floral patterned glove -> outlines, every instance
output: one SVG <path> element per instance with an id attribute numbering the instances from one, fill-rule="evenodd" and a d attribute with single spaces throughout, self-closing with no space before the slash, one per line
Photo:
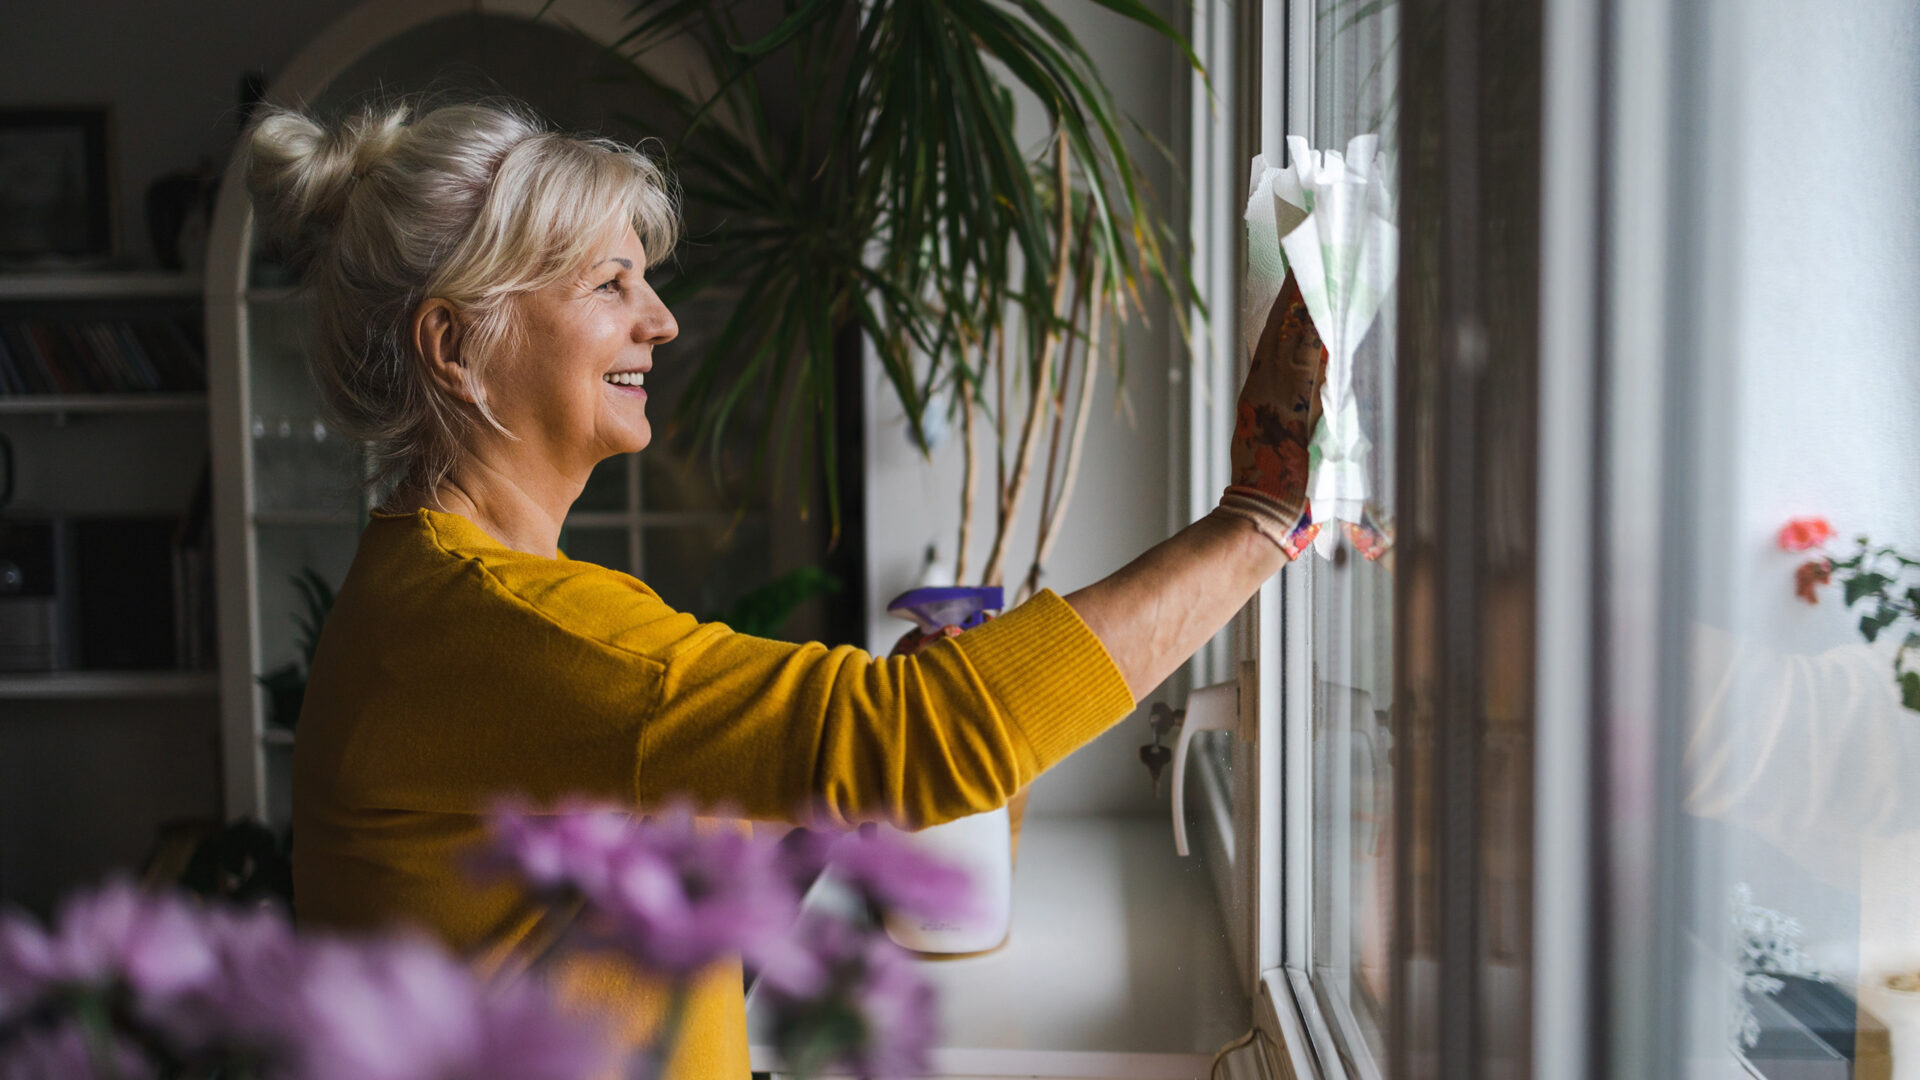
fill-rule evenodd
<path id="1" fill-rule="evenodd" d="M 1248 520 L 1291 559 L 1297 558 L 1319 530 L 1312 522 L 1307 493 L 1309 443 L 1321 413 L 1320 386 L 1324 378 L 1328 354 L 1312 322 L 1294 276 L 1289 270 L 1258 340 L 1235 408 L 1236 425 L 1231 441 L 1231 482 L 1215 512 Z"/>

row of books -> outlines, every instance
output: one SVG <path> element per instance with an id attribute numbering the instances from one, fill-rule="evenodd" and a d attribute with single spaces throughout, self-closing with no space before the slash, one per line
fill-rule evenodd
<path id="1" fill-rule="evenodd" d="M 35 319 L 0 321 L 0 395 L 47 394 L 72 395 L 109 393 L 188 392 L 205 390 L 205 361 L 196 324 L 185 319 L 149 318 L 145 319 L 62 320 Z"/>

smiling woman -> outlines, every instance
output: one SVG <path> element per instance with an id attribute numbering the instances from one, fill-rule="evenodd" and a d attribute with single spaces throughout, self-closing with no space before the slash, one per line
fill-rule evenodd
<path id="1" fill-rule="evenodd" d="M 252 129 L 247 177 L 263 222 L 314 295 L 319 339 L 313 369 L 337 428 L 371 447 L 375 489 L 391 492 L 388 508 L 422 498 L 431 505 L 480 429 L 491 429 L 491 440 L 535 439 L 528 453 L 551 449 L 566 423 L 550 393 L 562 384 L 532 377 L 538 365 L 558 357 L 573 360 L 584 335 L 600 335 L 587 354 L 608 364 L 592 376 L 597 401 L 604 372 L 644 369 L 653 344 L 672 339 L 674 321 L 643 281 L 644 268 L 670 255 L 679 223 L 672 184 L 652 158 L 608 140 L 559 135 L 521 106 L 506 104 L 447 105 L 415 117 L 409 104 L 367 109 L 331 131 L 296 110 L 271 110 Z M 537 384 L 546 388 L 533 401 L 515 395 Z M 603 273 L 616 258 L 625 262 L 618 275 Z M 524 435 L 504 418 L 532 425 Z M 646 430 L 643 417 L 625 425 Z"/>
<path id="2" fill-rule="evenodd" d="M 382 493 L 315 649 L 292 762 L 295 896 L 302 920 L 347 928 L 409 921 L 495 966 L 552 954 L 565 994 L 609 1012 L 629 1040 L 644 1041 L 663 1015 L 663 985 L 613 959 L 549 946 L 566 927 L 511 886 L 476 889 L 462 867 L 485 833 L 483 810 L 498 797 L 608 799 L 642 813 L 683 798 L 742 817 L 841 827 L 876 820 L 914 829 L 990 810 L 1123 716 L 1209 637 L 1311 536 L 1301 470 L 1259 464 L 1306 460 L 1305 424 L 1248 422 L 1234 440 L 1235 483 L 1216 510 L 1104 580 L 1064 598 L 1047 589 L 997 619 L 908 656 L 877 659 L 855 648 L 767 641 L 675 611 L 641 580 L 560 552 L 559 530 L 598 462 L 648 446 L 646 374 L 678 327 L 645 278 L 674 243 L 674 202 L 667 179 L 646 156 L 611 141 L 553 134 L 518 107 L 367 111 L 333 129 L 286 109 L 268 114 L 249 135 L 249 186 L 266 226 L 306 278 L 317 309 L 316 383 L 338 429 L 371 446 Z M 738 961 L 712 969 L 693 990 L 671 1076 L 743 1076 L 748 1046 Z M 1306 414 L 1324 350 L 1306 327 L 1287 323 L 1258 355 L 1238 407 L 1247 416 Z"/>

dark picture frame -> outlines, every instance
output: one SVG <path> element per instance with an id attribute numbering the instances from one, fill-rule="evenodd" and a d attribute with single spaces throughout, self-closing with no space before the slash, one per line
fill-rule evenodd
<path id="1" fill-rule="evenodd" d="M 53 259 L 81 259 L 111 255 L 114 243 L 109 144 L 110 118 L 107 106 L 0 108 L 0 261 L 25 262 Z"/>

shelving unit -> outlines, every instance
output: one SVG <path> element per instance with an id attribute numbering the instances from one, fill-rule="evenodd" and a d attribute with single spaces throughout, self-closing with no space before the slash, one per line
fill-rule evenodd
<path id="1" fill-rule="evenodd" d="M 60 672 L 0 674 L 0 701 L 37 700 L 75 700 L 183 698 L 217 699 L 219 689 L 217 673 L 192 671 L 64 671 Z"/>
<path id="2" fill-rule="evenodd" d="M 218 670 L 70 668 L 56 671 L 0 673 L 0 784 L 10 795 L 0 834 L 0 898 L 41 911 L 62 893 L 115 867 L 136 866 L 166 820 L 220 817 L 218 732 L 221 685 Z M 18 485 L 3 521 L 178 517 L 188 514 L 208 453 L 208 394 L 200 391 L 0 394 L 0 429 L 13 445 Z M 22 325 L 116 327 L 163 320 L 180 324 L 193 339 L 204 316 L 201 278 L 161 272 L 0 273 L 0 321 Z M 143 366 L 151 374 L 156 356 L 108 352 L 114 345 L 152 347 L 129 332 L 123 335 L 63 337 L 65 363 L 86 366 L 85 383 L 100 387 Z M 63 597 L 69 665 L 83 663 L 77 634 L 89 617 L 75 594 Z M 109 538 L 89 556 L 127 566 Z M 181 370 L 169 365 L 161 385 L 180 385 Z M 109 606 L 106 618 L 132 617 Z"/>
<path id="3" fill-rule="evenodd" d="M 88 272 L 69 271 L 63 272 L 30 273 L 26 272 L 0 274 L 0 301 L 95 300 L 168 298 L 198 298 L 202 292 L 202 280 L 198 276 L 176 273 L 143 271 Z"/>
<path id="4" fill-rule="evenodd" d="M 202 412 L 207 408 L 207 396 L 203 393 L 109 394 L 95 395 L 16 395 L 0 396 L 0 415 L 50 415 L 57 418 L 79 414 Z"/>

